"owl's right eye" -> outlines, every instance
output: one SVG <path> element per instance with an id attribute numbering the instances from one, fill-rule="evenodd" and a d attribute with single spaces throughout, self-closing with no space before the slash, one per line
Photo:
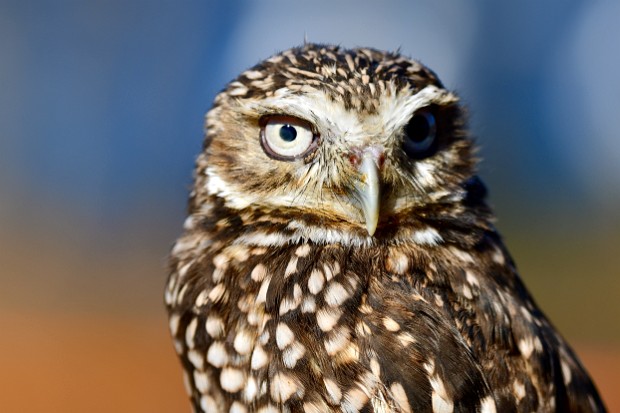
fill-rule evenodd
<path id="1" fill-rule="evenodd" d="M 281 160 L 292 160 L 299 159 L 304 157 L 317 147 L 317 135 L 313 130 L 312 125 L 307 121 L 292 116 L 282 115 L 272 115 L 261 118 L 260 124 L 261 126 L 261 143 L 264 150 L 267 154 L 273 158 Z"/>

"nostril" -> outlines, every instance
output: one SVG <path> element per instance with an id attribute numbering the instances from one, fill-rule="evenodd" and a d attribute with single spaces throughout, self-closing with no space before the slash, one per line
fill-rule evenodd
<path id="1" fill-rule="evenodd" d="M 383 153 L 381 153 L 378 157 L 376 161 L 379 169 L 382 169 L 385 162 L 385 154 Z"/>
<path id="2" fill-rule="evenodd" d="M 359 166 L 360 162 L 360 159 L 358 155 L 352 153 L 348 155 L 349 162 L 355 167 Z"/>

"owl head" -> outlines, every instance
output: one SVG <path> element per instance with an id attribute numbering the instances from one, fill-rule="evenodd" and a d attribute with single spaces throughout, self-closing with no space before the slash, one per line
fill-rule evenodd
<path id="1" fill-rule="evenodd" d="M 473 175 L 475 163 L 472 153 L 472 143 L 466 133 L 463 111 L 456 96 L 444 88 L 434 73 L 424 66 L 397 53 L 388 53 L 367 48 L 351 49 L 313 44 L 307 44 L 273 56 L 240 75 L 216 97 L 214 106 L 206 116 L 206 136 L 204 149 L 197 162 L 196 177 L 190 208 L 195 215 L 212 206 L 214 201 L 236 213 L 245 211 L 255 217 L 277 217 L 302 236 L 311 238 L 317 230 L 333 234 L 347 232 L 363 239 L 378 237 L 410 221 L 434 206 L 460 202 L 466 196 L 462 184 Z"/>

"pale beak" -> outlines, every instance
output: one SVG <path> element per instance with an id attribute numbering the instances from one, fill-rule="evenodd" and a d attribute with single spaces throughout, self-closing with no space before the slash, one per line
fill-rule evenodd
<path id="1" fill-rule="evenodd" d="M 371 237 L 375 232 L 377 227 L 379 216 L 380 204 L 379 200 L 380 196 L 379 162 L 384 152 L 375 146 L 364 151 L 361 158 L 361 162 L 359 166 L 360 177 L 355 186 L 358 197 L 365 220 L 367 232 Z"/>

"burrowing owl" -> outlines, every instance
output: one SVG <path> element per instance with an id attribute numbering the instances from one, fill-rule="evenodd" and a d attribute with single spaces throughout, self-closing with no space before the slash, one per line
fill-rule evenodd
<path id="1" fill-rule="evenodd" d="M 308 44 L 271 57 L 242 74 L 218 95 L 206 118 L 206 139 L 197 163 L 184 232 L 171 251 L 171 272 L 165 293 L 171 333 L 185 372 L 185 380 L 194 410 L 201 412 L 602 412 L 606 410 L 585 370 L 529 296 L 492 222 L 494 216 L 485 202 L 485 188 L 475 174 L 476 163 L 458 97 L 446 89 L 431 70 L 401 55 L 364 48 L 349 50 L 338 47 Z"/>

